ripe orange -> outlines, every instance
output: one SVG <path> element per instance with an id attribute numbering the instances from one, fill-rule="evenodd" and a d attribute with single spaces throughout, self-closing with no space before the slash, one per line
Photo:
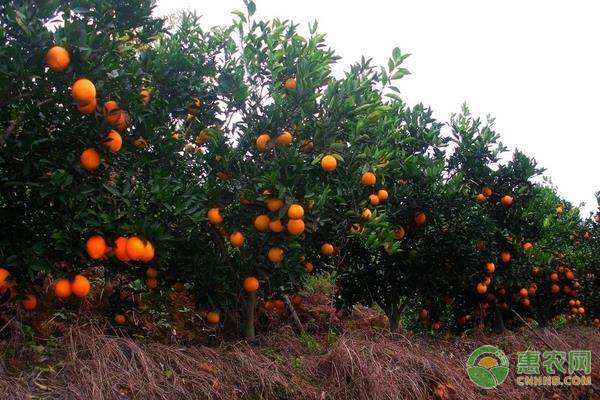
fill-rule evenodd
<path id="1" fill-rule="evenodd" d="M 289 90 L 293 90 L 296 89 L 297 85 L 296 79 L 292 78 L 287 78 L 284 83 L 284 85 L 285 89 Z"/>
<path id="2" fill-rule="evenodd" d="M 372 211 L 368 209 L 364 209 L 360 214 L 362 219 L 367 220 L 371 219 L 372 217 Z"/>
<path id="3" fill-rule="evenodd" d="M 304 210 L 302 206 L 298 204 L 292 204 L 288 209 L 287 214 L 290 219 L 299 219 L 303 218 L 304 214 Z"/>
<path id="4" fill-rule="evenodd" d="M 126 248 L 128 239 L 125 237 L 118 237 L 115 241 L 114 253 L 115 253 L 116 258 L 123 262 L 127 262 L 131 260 L 127 252 Z"/>
<path id="5" fill-rule="evenodd" d="M 133 142 L 134 146 L 135 147 L 140 150 L 142 150 L 146 148 L 148 144 L 148 143 L 144 138 L 140 136 Z"/>
<path id="6" fill-rule="evenodd" d="M 158 272 L 156 268 L 152 267 L 148 267 L 146 271 L 146 277 L 149 278 L 157 278 L 158 274 Z"/>
<path id="7" fill-rule="evenodd" d="M 276 198 L 269 198 L 266 202 L 267 207 L 271 212 L 275 212 L 282 208 L 284 204 L 283 200 Z"/>
<path id="8" fill-rule="evenodd" d="M 77 110 L 84 114 L 91 114 L 95 113 L 97 106 L 97 102 L 95 98 L 89 103 L 84 105 L 77 105 Z"/>
<path id="9" fill-rule="evenodd" d="M 323 170 L 327 172 L 331 172 L 335 170 L 337 167 L 337 162 L 336 158 L 331 155 L 325 155 L 321 160 L 321 166 Z"/>
<path id="10" fill-rule="evenodd" d="M 536 294 L 537 290 L 537 284 L 534 283 L 530 285 L 530 286 L 527 290 L 529 296 L 532 296 Z"/>
<path id="11" fill-rule="evenodd" d="M 81 153 L 80 162 L 83 168 L 88 171 L 92 171 L 97 170 L 100 166 L 100 155 L 96 150 L 92 148 L 88 148 Z"/>
<path id="12" fill-rule="evenodd" d="M 573 280 L 575 277 L 574 273 L 570 270 L 565 273 L 565 275 L 566 279 L 571 280 Z"/>
<path id="13" fill-rule="evenodd" d="M 529 307 L 530 305 L 530 300 L 527 298 L 523 298 L 521 301 L 524 307 Z"/>
<path id="14" fill-rule="evenodd" d="M 8 282 L 8 277 L 10 276 L 10 272 L 4 268 L 0 268 L 0 294 L 4 292 L 9 286 L 11 282 Z"/>
<path id="15" fill-rule="evenodd" d="M 126 317 L 122 314 L 116 314 L 114 318 L 115 323 L 118 325 L 124 325 L 126 322 Z"/>
<path id="16" fill-rule="evenodd" d="M 494 263 L 492 262 L 487 262 L 486 265 L 485 269 L 487 273 L 491 274 L 495 272 L 495 268 L 496 268 Z"/>
<path id="17" fill-rule="evenodd" d="M 115 114 L 117 115 L 115 123 L 110 125 L 114 128 L 114 129 L 120 132 L 122 132 L 126 130 L 128 126 L 128 119 L 125 112 L 123 111 L 119 111 Z"/>
<path id="18" fill-rule="evenodd" d="M 287 229 L 289 233 L 295 236 L 299 235 L 303 233 L 305 229 L 305 224 L 302 219 L 290 219 L 287 225 Z"/>
<path id="19" fill-rule="evenodd" d="M 500 255 L 501 259 L 503 263 L 508 263 L 510 262 L 512 257 L 511 256 L 510 252 L 506 251 L 502 251 Z"/>
<path id="20" fill-rule="evenodd" d="M 259 287 L 259 282 L 257 278 L 253 277 L 248 277 L 243 281 L 243 286 L 244 290 L 248 293 L 253 293 L 257 291 Z"/>
<path id="21" fill-rule="evenodd" d="M 270 230 L 275 233 L 281 233 L 284 229 L 284 227 L 280 220 L 271 220 L 268 225 Z"/>
<path id="22" fill-rule="evenodd" d="M 551 292 L 554 294 L 556 294 L 560 292 L 560 286 L 556 284 L 553 284 L 551 287 Z"/>
<path id="23" fill-rule="evenodd" d="M 403 239 L 405 235 L 405 231 L 403 227 L 398 227 L 396 231 L 395 230 L 395 235 L 394 235 L 396 240 L 401 240 Z"/>
<path id="24" fill-rule="evenodd" d="M 83 106 L 88 104 L 95 100 L 96 96 L 96 89 L 93 83 L 89 79 L 82 78 L 74 82 L 72 86 L 72 96 L 78 105 Z"/>
<path id="25" fill-rule="evenodd" d="M 301 295 L 295 294 L 291 296 L 291 302 L 294 306 L 298 306 L 302 303 L 303 299 L 303 298 Z"/>
<path id="26" fill-rule="evenodd" d="M 76 275 L 71 285 L 71 292 L 76 296 L 81 298 L 87 296 L 90 290 L 90 283 L 88 279 L 84 276 L 79 274 L 80 275 Z"/>
<path id="27" fill-rule="evenodd" d="M 370 187 L 375 185 L 376 181 L 376 177 L 374 173 L 370 172 L 364 172 L 361 178 L 361 182 L 363 186 L 365 186 Z"/>
<path id="28" fill-rule="evenodd" d="M 311 273 L 314 269 L 314 265 L 310 262 L 309 261 L 305 261 L 304 264 L 303 264 L 307 273 Z"/>
<path id="29" fill-rule="evenodd" d="M 389 192 L 388 194 L 387 190 L 381 189 L 377 191 L 377 196 L 380 202 L 384 202 L 388 200 L 389 196 Z"/>
<path id="30" fill-rule="evenodd" d="M 486 201 L 487 199 L 487 197 L 481 193 L 479 193 L 478 195 L 477 193 L 476 200 L 481 203 Z"/>
<path id="31" fill-rule="evenodd" d="M 245 240 L 244 235 L 239 231 L 235 231 L 237 232 L 233 232 L 229 237 L 229 241 L 233 247 L 238 247 L 238 248 L 243 246 Z"/>
<path id="32" fill-rule="evenodd" d="M 427 215 L 423 212 L 417 212 L 414 218 L 415 222 L 418 226 L 420 226 L 424 225 L 427 221 Z"/>
<path id="33" fill-rule="evenodd" d="M 519 291 L 519 296 L 523 298 L 528 297 L 528 290 L 524 288 L 521 288 Z"/>
<path id="34" fill-rule="evenodd" d="M 22 306 L 24 310 L 28 311 L 32 311 L 36 309 L 37 305 L 37 299 L 35 295 L 30 293 L 29 293 L 21 303 Z"/>
<path id="35" fill-rule="evenodd" d="M 559 277 L 557 273 L 556 272 L 552 272 L 550 275 L 551 282 L 552 281 L 557 282 L 559 279 Z"/>
<path id="36" fill-rule="evenodd" d="M 577 313 L 581 315 L 585 314 L 585 309 L 584 307 L 580 307 L 577 309 Z"/>
<path id="37" fill-rule="evenodd" d="M 274 302 L 270 300 L 268 300 L 264 302 L 263 308 L 267 311 L 272 311 L 274 308 Z"/>
<path id="38" fill-rule="evenodd" d="M 110 101 L 105 102 L 103 106 L 103 115 L 107 122 L 112 125 L 113 124 L 117 122 L 119 114 L 118 115 L 119 106 L 117 102 L 113 100 L 108 100 Z"/>
<path id="39" fill-rule="evenodd" d="M 433 331 L 438 331 L 440 330 L 442 326 L 440 322 L 434 322 L 431 327 Z"/>
<path id="40" fill-rule="evenodd" d="M 220 315 L 218 312 L 212 311 L 210 312 L 208 312 L 206 318 L 208 323 L 215 325 L 219 324 L 220 320 Z"/>
<path id="41" fill-rule="evenodd" d="M 529 242 L 527 242 L 522 245 L 523 250 L 527 252 L 531 250 L 533 248 L 533 244 Z"/>
<path id="42" fill-rule="evenodd" d="M 491 284 L 492 280 L 490 275 L 484 277 L 483 284 L 487 286 Z"/>
<path id="43" fill-rule="evenodd" d="M 491 188 L 487 186 L 486 186 L 482 188 L 481 193 L 482 194 L 487 198 L 491 196 L 492 194 L 493 193 Z"/>
<path id="44" fill-rule="evenodd" d="M 153 245 L 150 241 L 146 241 L 144 244 L 144 249 L 143 254 L 140 260 L 146 263 L 150 262 L 154 257 L 155 255 L 155 250 Z"/>
<path id="45" fill-rule="evenodd" d="M 126 247 L 126 251 L 129 258 L 134 261 L 140 261 L 144 257 L 145 251 L 145 244 L 139 237 L 133 236 L 127 239 Z"/>
<path id="46" fill-rule="evenodd" d="M 63 47 L 59 46 L 52 46 L 48 51 L 46 55 L 46 63 L 50 69 L 56 72 L 60 72 L 66 69 L 70 63 L 70 55 L 67 49 Z"/>
<path id="47" fill-rule="evenodd" d="M 256 145 L 259 151 L 262 152 L 266 151 L 266 149 L 270 140 L 271 139 L 269 135 L 265 133 L 262 133 L 256 140 Z"/>
<path id="48" fill-rule="evenodd" d="M 207 212 L 207 217 L 210 223 L 214 225 L 218 225 L 222 223 L 223 221 L 223 217 L 222 217 L 218 208 L 212 208 Z"/>
<path id="49" fill-rule="evenodd" d="M 275 263 L 279 263 L 283 261 L 284 257 L 284 250 L 279 247 L 273 247 L 269 249 L 268 254 L 268 258 L 271 262 Z"/>
<path id="50" fill-rule="evenodd" d="M 428 317 L 428 311 L 425 309 L 420 309 L 418 313 L 418 318 L 421 320 L 426 320 Z"/>
<path id="51" fill-rule="evenodd" d="M 375 194 L 370 194 L 368 198 L 371 205 L 375 206 L 379 205 L 380 201 L 379 197 Z"/>
<path id="52" fill-rule="evenodd" d="M 332 244 L 328 243 L 324 243 L 321 247 L 321 253 L 324 255 L 330 256 L 333 255 L 334 251 L 334 247 Z"/>
<path id="53" fill-rule="evenodd" d="M 254 227 L 259 231 L 263 232 L 269 229 L 270 219 L 268 216 L 263 214 L 264 215 L 259 215 L 255 218 L 254 223 Z"/>
<path id="54" fill-rule="evenodd" d="M 87 240 L 86 245 L 86 250 L 89 257 L 95 260 L 102 258 L 105 255 L 107 248 L 105 240 L 102 236 L 98 235 L 94 235 Z"/>
<path id="55" fill-rule="evenodd" d="M 485 294 L 487 291 L 487 285 L 485 284 L 480 282 L 479 284 L 478 282 L 476 289 L 479 294 Z"/>
<path id="56" fill-rule="evenodd" d="M 555 210 L 557 214 L 558 216 L 559 214 L 559 216 L 563 214 L 564 210 L 562 206 L 558 206 L 558 208 L 557 206 Z"/>
<path id="57" fill-rule="evenodd" d="M 119 152 L 121 150 L 122 146 L 122 138 L 120 134 L 114 130 L 111 130 L 107 135 L 103 142 L 103 144 L 110 152 L 115 153 Z"/>
<path id="58" fill-rule="evenodd" d="M 72 291 L 71 288 L 71 284 L 68 279 L 60 279 L 55 283 L 54 288 L 54 292 L 56 296 L 63 299 L 67 298 L 71 295 Z"/>
<path id="59" fill-rule="evenodd" d="M 279 311 L 283 311 L 285 308 L 285 304 L 283 300 L 278 299 L 274 301 L 274 303 L 275 309 Z"/>
<path id="60" fill-rule="evenodd" d="M 146 281 L 146 286 L 150 289 L 155 289 L 158 285 L 158 280 L 155 278 L 147 278 Z"/>
<path id="61" fill-rule="evenodd" d="M 504 195 L 501 199 L 501 203 L 504 207 L 508 207 L 512 205 L 513 201 L 513 197 L 509 195 Z"/>
<path id="62" fill-rule="evenodd" d="M 292 143 L 293 137 L 291 133 L 287 131 L 283 131 L 276 139 L 276 144 L 281 145 L 288 145 Z"/>
<path id="63" fill-rule="evenodd" d="M 148 89 L 144 88 L 142 88 L 140 92 L 140 96 L 142 97 L 142 101 L 144 105 L 147 105 L 149 103 L 150 99 L 150 93 Z"/>

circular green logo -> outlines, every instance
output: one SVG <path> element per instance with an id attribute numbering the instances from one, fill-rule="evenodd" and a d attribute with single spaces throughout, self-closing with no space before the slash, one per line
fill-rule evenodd
<path id="1" fill-rule="evenodd" d="M 488 345 L 484 345 L 474 350 L 471 354 L 467 361 L 467 373 L 472 382 L 478 386 L 485 389 L 492 389 L 503 383 L 507 378 L 509 371 L 509 363 L 508 359 L 503 351 L 494 346 Z"/>

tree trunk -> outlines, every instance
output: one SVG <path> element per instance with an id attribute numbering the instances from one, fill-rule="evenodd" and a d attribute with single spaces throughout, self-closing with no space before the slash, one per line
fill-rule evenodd
<path id="1" fill-rule="evenodd" d="M 398 332 L 401 326 L 401 316 L 406 304 L 403 300 L 398 301 L 400 302 L 390 305 L 386 312 L 389 322 L 391 332 Z"/>
<path id="2" fill-rule="evenodd" d="M 244 316 L 243 333 L 245 338 L 251 340 L 255 339 L 255 313 L 257 302 L 257 297 L 255 292 L 247 295 L 245 299 Z"/>
<path id="3" fill-rule="evenodd" d="M 497 306 L 494 306 L 494 319 L 493 317 L 494 331 L 497 333 L 502 333 L 504 332 L 506 328 L 505 328 L 501 312 Z"/>

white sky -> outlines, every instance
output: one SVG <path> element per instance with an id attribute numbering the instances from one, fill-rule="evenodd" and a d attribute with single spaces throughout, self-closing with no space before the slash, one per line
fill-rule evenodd
<path id="1" fill-rule="evenodd" d="M 563 196 L 575 204 L 585 202 L 583 217 L 596 208 L 594 192 L 600 190 L 600 132 L 597 121 L 600 91 L 600 55 L 598 44 L 600 37 L 600 2 L 579 0 L 564 1 L 520 0 L 489 1 L 473 0 L 372 0 L 368 1 L 298 0 L 255 0 L 257 7 L 256 19 L 292 19 L 306 29 L 306 24 L 317 18 L 320 32 L 327 34 L 326 41 L 341 57 L 338 72 L 363 56 L 374 58 L 377 64 L 385 64 L 395 46 L 400 47 L 403 53 L 413 53 L 404 64 L 412 73 L 398 82 L 403 98 L 410 104 L 421 102 L 432 107 L 438 120 L 448 121 L 451 113 L 458 111 L 465 100 L 474 115 L 484 117 L 488 113 L 496 118 L 495 127 L 510 150 L 517 148 L 536 158 Z M 182 9 L 197 9 L 207 27 L 230 22 L 232 9 L 246 10 L 242 0 L 203 1 L 199 0 L 158 0 L 156 15 L 169 14 Z"/>

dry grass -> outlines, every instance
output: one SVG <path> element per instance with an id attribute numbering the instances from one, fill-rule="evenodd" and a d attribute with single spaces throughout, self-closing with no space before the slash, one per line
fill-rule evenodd
<path id="1" fill-rule="evenodd" d="M 566 389 L 520 388 L 514 383 L 514 374 L 496 390 L 486 392 L 475 387 L 466 376 L 464 365 L 468 354 L 480 344 L 494 344 L 506 351 L 513 367 L 516 362 L 516 352 L 528 348 L 545 351 L 545 345 L 528 331 L 497 336 L 474 335 L 462 338 L 427 338 L 388 334 L 370 329 L 359 330 L 343 334 L 321 351 L 307 348 L 306 343 L 285 328 L 250 344 L 243 342 L 228 343 L 218 347 L 185 347 L 137 341 L 130 338 L 105 334 L 103 327 L 88 324 L 68 329 L 52 355 L 41 364 L 54 366 L 49 370 L 32 365 L 41 363 L 27 355 L 31 350 L 13 348 L 12 354 L 22 360 L 12 367 L 5 357 L 0 363 L 0 392 L 8 399 L 213 399 L 455 399 L 574 399 L 593 398 L 583 390 Z M 595 329 L 579 327 L 569 327 L 561 330 L 541 329 L 537 332 L 557 350 L 564 349 L 591 348 L 597 355 L 600 351 L 600 336 Z M 599 359 L 595 358 L 593 382 L 600 378 L 598 368 Z M 7 345 L 17 346 L 18 339 L 10 344 L 0 341 L 0 350 Z"/>

